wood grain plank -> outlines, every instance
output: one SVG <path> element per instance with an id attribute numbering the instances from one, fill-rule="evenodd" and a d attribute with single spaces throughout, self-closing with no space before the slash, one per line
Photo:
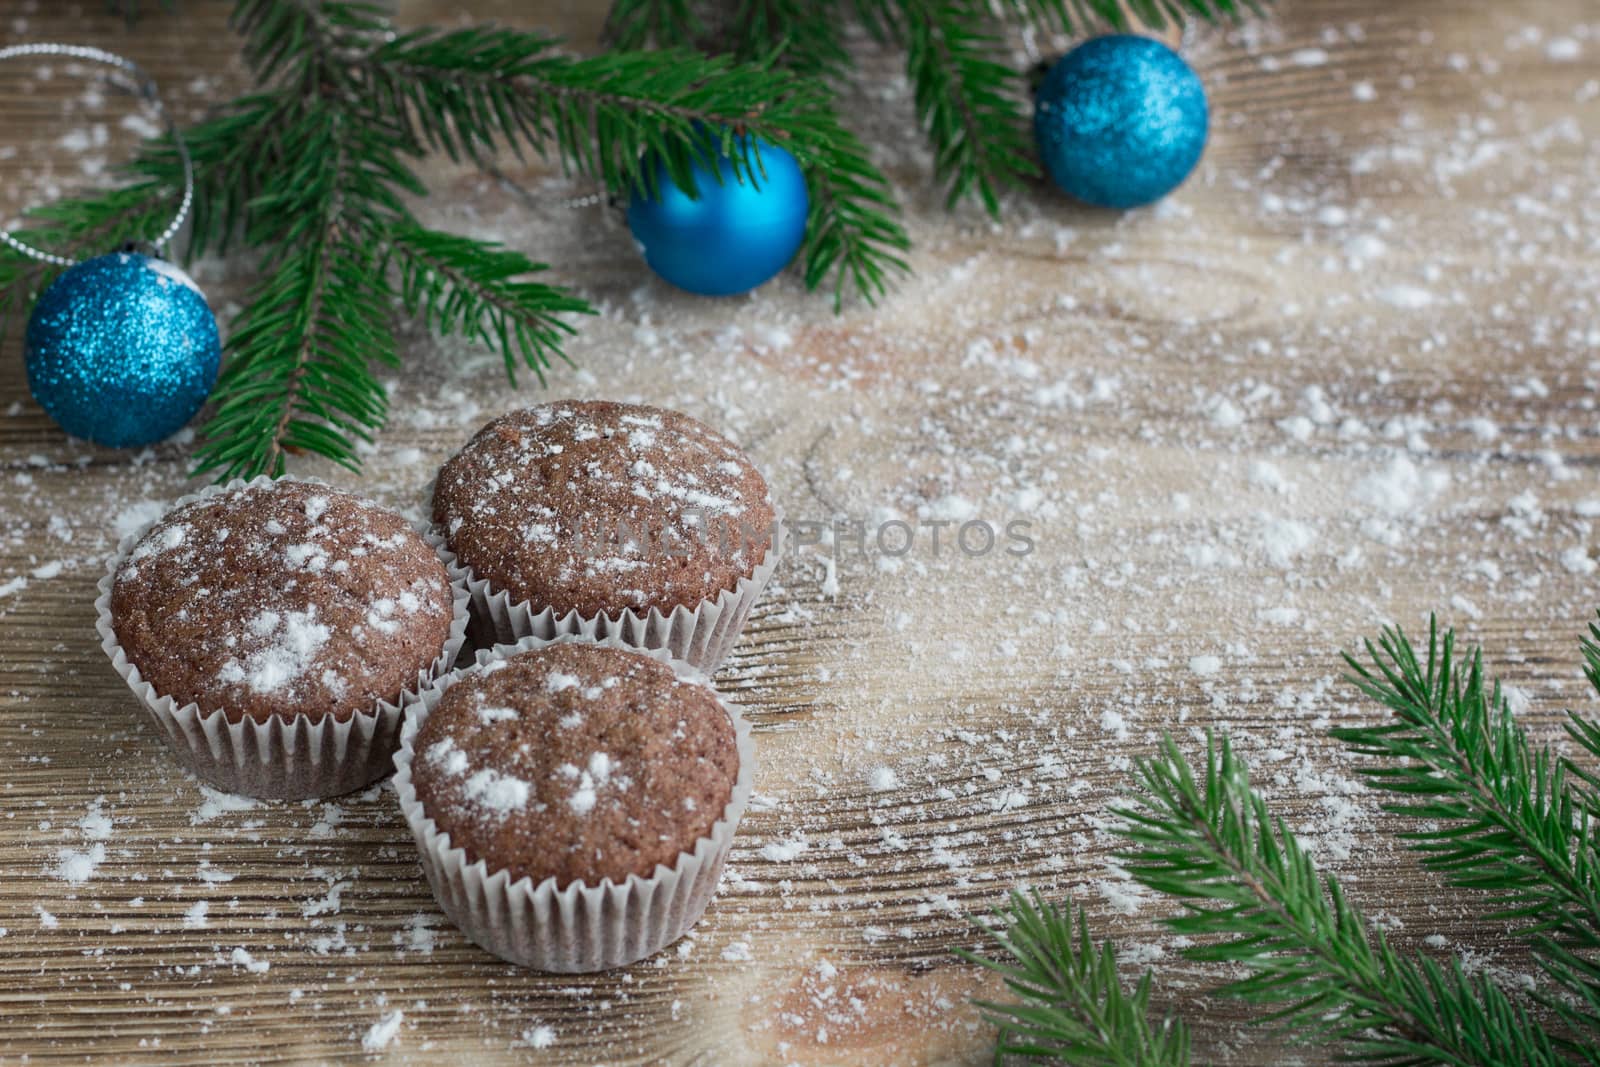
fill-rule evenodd
<path id="1" fill-rule="evenodd" d="M 1483 643 L 1537 737 L 1559 739 L 1562 708 L 1587 701 L 1574 644 L 1595 604 L 1599 214 L 1585 193 L 1600 180 L 1600 27 L 1581 0 L 1290 3 L 1239 30 L 1189 30 L 1183 45 L 1209 84 L 1216 122 L 1203 170 L 1167 205 L 1123 218 L 1078 208 L 1035 186 L 1009 196 L 1005 223 L 941 208 L 896 59 L 859 46 L 863 85 L 848 107 L 901 189 L 918 273 L 878 309 L 830 310 L 786 278 L 748 301 L 704 302 L 648 279 L 617 219 L 545 205 L 584 189 L 539 166 L 506 170 L 518 193 L 462 167 L 429 166 L 428 222 L 507 240 L 549 262 L 604 312 L 585 327 L 551 395 L 603 394 L 681 407 L 726 427 L 753 451 L 791 517 L 826 521 L 961 514 L 1036 520 L 1037 550 L 1026 558 L 841 553 L 831 571 L 817 549 L 787 561 L 717 684 L 750 709 L 759 733 L 758 789 L 718 901 L 683 945 L 624 972 L 579 978 L 533 975 L 495 962 L 464 941 L 435 909 L 387 789 L 325 803 L 228 805 L 176 768 L 104 662 L 92 629 L 93 590 L 118 532 L 186 490 L 184 440 L 127 455 L 64 440 L 27 396 L 14 330 L 0 365 L 0 955 L 0 1062 L 317 1063 L 359 1060 L 367 1027 L 396 1009 L 405 1019 L 384 1063 L 987 1063 L 992 1035 L 966 1001 L 993 988 L 948 952 L 1014 884 L 1074 896 L 1194 1023 L 1202 1062 L 1320 1062 L 1246 1026 L 1249 1010 L 1215 997 L 1216 972 L 1183 960 L 1158 921 L 1165 908 L 1120 878 L 1103 813 L 1163 728 L 1193 742 L 1208 725 L 1230 728 L 1274 804 L 1398 942 L 1518 979 L 1532 968 L 1516 939 L 1416 865 L 1326 729 L 1375 714 L 1340 682 L 1338 652 L 1392 618 L 1414 625 L 1435 608 Z M 311 462 L 298 466 L 415 513 L 431 470 L 485 418 L 545 394 L 503 387 L 492 355 L 408 331 L 392 420 L 358 480 Z M 94 41 L 136 57 L 192 117 L 245 82 L 218 4 L 151 16 L 132 29 L 98 11 L 0 5 L 13 36 Z M 105 120 L 109 158 L 121 127 L 60 76 L 10 95 L 0 126 L 0 206 L 6 212 L 96 178 L 61 136 Z M 592 48 L 602 4 L 411 1 L 401 22 L 552 24 Z M 195 272 L 219 306 L 240 298 L 249 270 L 238 261 L 200 263 Z M 63 878 L 64 855 L 95 859 L 81 885 Z"/>

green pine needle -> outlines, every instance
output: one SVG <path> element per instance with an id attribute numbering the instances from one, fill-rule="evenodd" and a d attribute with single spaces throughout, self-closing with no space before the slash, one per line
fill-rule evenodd
<path id="1" fill-rule="evenodd" d="M 772 61 L 803 74 L 836 79 L 846 75 L 852 64 L 843 37 L 844 24 L 837 0 L 738 0 L 727 30 L 720 42 L 722 49 L 745 61 Z"/>
<path id="2" fill-rule="evenodd" d="M 1347 1058 L 1383 1064 L 1449 1064 L 1458 1067 L 1539 1066 L 1595 1062 L 1593 1043 L 1554 1037 L 1487 974 L 1467 975 L 1461 965 L 1399 953 L 1348 898 L 1336 877 L 1320 873 L 1300 842 L 1251 787 L 1247 767 L 1227 738 L 1208 735 L 1204 761 L 1192 766 L 1169 735 L 1155 755 L 1136 762 L 1134 791 L 1113 812 L 1129 848 L 1117 858 L 1134 880 L 1181 903 L 1182 911 L 1164 922 L 1194 943 L 1183 952 L 1191 960 L 1223 964 L 1245 973 L 1222 984 L 1219 993 L 1257 1006 L 1256 1022 L 1280 1027 L 1302 1042 L 1332 1043 Z M 997 1061 L 1013 1055 L 1092 1064 L 1162 1064 L 1187 1062 L 1187 1034 L 1176 1020 L 1152 1021 L 1149 1007 L 1151 975 L 1146 972 L 1130 995 L 1119 981 L 1113 946 L 1091 944 L 1084 918 L 1015 893 L 990 934 L 1007 957 L 998 961 L 957 951 L 1003 976 L 1015 1002 L 979 1004 L 1000 1030 Z M 1571 1008 L 1558 1012 L 1572 1025 L 1578 1014 Z"/>
<path id="3" fill-rule="evenodd" d="M 1018 1001 L 1010 1003 L 978 1001 L 987 1019 L 999 1028 L 996 1063 L 1012 1056 L 1070 1063 L 1087 1067 L 1186 1067 L 1189 1061 L 1189 1037 L 1182 1023 L 1169 1017 L 1153 1022 L 1149 1004 L 1153 977 L 1147 969 L 1130 994 L 1123 986 L 1112 945 L 1091 943 L 1087 919 L 1080 908 L 1075 917 L 1070 903 L 1057 907 L 1036 894 L 1030 896 L 1014 891 L 1006 907 L 995 912 L 996 925 L 982 927 L 1005 957 L 997 960 L 957 948 L 957 954 L 998 974 Z"/>
<path id="4" fill-rule="evenodd" d="M 883 45 L 905 49 L 918 115 L 934 144 L 936 172 L 953 204 L 971 197 L 996 214 L 1004 188 L 1035 173 L 1018 75 L 1003 62 L 1007 27 L 1097 19 L 1120 26 L 1114 0 L 731 0 L 721 8 L 694 0 L 618 0 L 606 29 L 621 49 L 583 59 L 564 54 L 553 36 L 487 27 L 393 32 L 385 5 L 367 0 L 236 0 L 232 19 L 258 86 L 184 132 L 195 168 L 195 199 L 183 259 L 245 247 L 257 256 L 264 277 L 231 330 L 213 418 L 203 427 L 198 469 L 224 476 L 284 470 L 285 455 L 300 450 L 357 466 L 358 446 L 386 417 L 375 365 L 393 363 L 392 309 L 497 349 L 513 377 L 519 363 L 543 377 L 588 304 L 533 277 L 547 268 L 514 251 L 422 229 L 408 205 L 427 193 L 415 167 L 433 150 L 487 166 L 501 149 L 547 157 L 618 196 L 655 190 L 644 157 L 662 158 L 670 181 L 692 192 L 692 163 L 730 154 L 738 181 L 759 164 L 759 141 L 784 146 L 804 168 L 811 202 L 801 261 L 806 286 L 831 289 L 836 310 L 852 294 L 874 303 L 907 268 L 908 237 L 888 182 L 840 114 L 836 93 L 856 68 L 845 46 L 852 20 Z M 173 145 L 155 139 L 124 171 L 121 188 L 62 201 L 29 213 L 22 236 L 54 251 L 81 258 L 160 233 L 176 202 L 182 173 Z M 0 306 L 14 313 L 55 276 L 53 269 L 0 252 Z M 1251 0 L 1131 0 L 1129 10 L 1145 19 L 1234 17 Z M 331 284 L 360 271 L 361 285 Z"/>
<path id="5" fill-rule="evenodd" d="M 978 0 L 904 0 L 901 13 L 907 45 L 907 69 L 913 83 L 917 116 L 928 130 L 935 149 L 935 173 L 948 186 L 947 205 L 951 206 L 974 194 L 991 216 L 999 216 L 999 195 L 1002 188 L 1038 173 L 1032 139 L 1022 110 L 1019 74 L 998 59 L 1000 41 L 987 17 L 987 6 Z"/>
<path id="6" fill-rule="evenodd" d="M 886 181 L 839 118 L 829 88 L 769 62 L 744 63 L 687 52 L 616 52 L 585 59 L 560 54 L 552 37 L 490 28 L 393 34 L 382 6 L 357 0 L 237 0 L 233 18 L 259 86 L 184 133 L 195 169 L 195 198 L 186 251 L 191 256 L 242 246 L 257 254 L 263 275 L 229 333 L 226 365 L 213 395 L 215 413 L 202 428 L 196 469 L 223 478 L 285 471 L 286 456 L 303 451 L 358 467 L 358 445 L 382 424 L 388 411 L 377 368 L 396 363 L 391 319 L 396 309 L 442 334 L 471 338 L 498 350 L 513 381 L 519 364 L 542 379 L 573 331 L 570 316 L 593 313 L 587 301 L 535 277 L 548 269 L 513 249 L 428 230 L 417 223 L 409 204 L 427 193 L 414 168 L 432 150 L 483 163 L 502 148 L 555 157 L 569 170 L 621 194 L 654 179 L 638 165 L 648 153 L 663 158 L 672 181 L 692 189 L 690 163 L 731 152 L 739 181 L 761 162 L 752 147 L 758 138 L 788 147 L 805 169 L 813 200 L 803 257 L 806 284 L 876 299 L 904 265 L 908 241 Z M 181 165 L 170 144 L 153 140 L 127 169 L 124 188 L 58 202 L 31 213 L 20 236 L 79 258 L 158 233 L 170 218 L 181 188 Z M 13 309 L 30 300 L 57 273 L 43 264 L 0 254 L 0 293 Z M 662 7 L 673 20 L 688 7 Z"/>
<path id="7" fill-rule="evenodd" d="M 393 363 L 394 340 L 389 323 L 388 294 L 380 283 L 373 254 L 331 225 L 309 234 L 301 245 L 278 259 L 273 270 L 252 292 L 228 339 L 229 357 L 215 391 L 217 407 L 196 455 L 198 470 L 216 472 L 219 480 L 258 474 L 282 475 L 289 453 L 318 453 L 353 470 L 359 466 L 355 440 L 366 441 L 387 415 L 387 396 L 369 365 L 374 358 Z"/>
<path id="8" fill-rule="evenodd" d="M 607 17 L 605 34 L 609 42 L 618 49 L 635 50 L 651 47 L 676 48 L 689 46 L 706 31 L 706 26 L 693 0 L 615 0 Z"/>
<path id="9" fill-rule="evenodd" d="M 1336 877 L 1319 874 L 1309 854 L 1249 784 L 1247 767 L 1226 738 L 1208 738 L 1205 762 L 1196 772 L 1169 736 L 1156 756 L 1138 761 L 1135 794 L 1116 812 L 1124 822 L 1120 832 L 1134 848 L 1119 860 L 1137 882 L 1183 901 L 1185 912 L 1167 922 L 1173 930 L 1202 942 L 1185 953 L 1192 959 L 1243 965 L 1249 974 L 1223 986 L 1221 992 L 1264 1008 L 1261 1020 L 1289 1028 L 1301 1041 L 1335 1040 L 1357 1058 L 1390 1063 L 1430 1062 L 1487 1067 L 1504 1064 L 1551 1065 L 1566 1062 L 1553 1039 L 1487 975 L 1468 976 L 1455 961 L 1449 967 L 1398 953 L 1345 895 Z"/>
<path id="10" fill-rule="evenodd" d="M 1530 938 L 1542 966 L 1575 1000 L 1546 1000 L 1594 1042 L 1600 1041 L 1600 855 L 1592 831 L 1594 771 L 1557 757 L 1548 747 L 1534 747 L 1512 713 L 1498 681 L 1485 680 L 1480 650 L 1457 656 L 1453 631 L 1440 634 L 1436 620 L 1430 619 L 1426 658 L 1421 660 L 1400 628 L 1384 630 L 1377 644 L 1365 644 L 1370 666 L 1346 655 L 1353 684 L 1391 713 L 1382 724 L 1335 729 L 1333 735 L 1359 753 L 1379 758 L 1361 771 L 1375 785 L 1402 798 L 1385 808 L 1416 821 L 1417 829 L 1402 835 L 1430 866 L 1445 872 L 1451 884 L 1485 892 L 1496 920 L 1517 920 L 1516 930 Z M 1569 712 L 1568 733 L 1594 757 L 1600 757 L 1600 727 Z M 1600 648 L 1588 639 L 1581 645 L 1592 680 L 1600 689 Z"/>
<path id="11" fill-rule="evenodd" d="M 560 345 L 575 330 L 561 315 L 596 313 L 587 302 L 556 286 L 525 280 L 526 276 L 548 270 L 546 264 L 534 263 L 521 253 L 494 244 L 405 224 L 389 232 L 389 253 L 397 265 L 402 303 L 407 314 L 427 322 L 437 335 L 467 337 L 499 350 L 504 356 L 508 379 L 515 385 L 518 356 L 543 384 L 552 357 L 567 359 Z"/>
<path id="12" fill-rule="evenodd" d="M 1182 24 L 1190 20 L 1220 21 L 1240 18 L 1246 13 L 1260 13 L 1265 2 L 1225 0 L 1000 0 L 1003 7 L 1014 17 L 1045 30 L 1071 35 L 1085 33 L 1101 28 L 1121 31 L 1134 28 L 1136 22 L 1155 28 Z"/>

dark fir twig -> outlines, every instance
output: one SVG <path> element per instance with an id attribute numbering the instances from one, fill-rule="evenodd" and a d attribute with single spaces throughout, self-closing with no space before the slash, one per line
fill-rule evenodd
<path id="1" fill-rule="evenodd" d="M 1267 0 L 734 0 L 697 4 L 684 0 L 616 0 L 607 28 L 613 42 L 624 48 L 695 45 L 707 51 L 726 52 L 744 59 L 766 59 L 845 87 L 857 77 L 844 46 L 852 22 L 882 47 L 903 51 L 917 116 L 933 147 L 936 177 L 945 186 L 949 205 L 974 197 L 990 214 L 998 215 L 1002 190 L 1038 173 L 1026 120 L 1029 105 L 1025 77 L 1009 65 L 1007 34 L 1024 29 L 1078 35 L 1100 30 L 1127 30 L 1140 24 L 1156 28 L 1193 19 L 1215 22 L 1235 19 L 1260 10 Z"/>
<path id="2" fill-rule="evenodd" d="M 222 478 L 284 471 L 289 454 L 311 452 L 355 468 L 359 445 L 387 418 L 387 403 L 376 369 L 396 362 L 391 309 L 420 318 L 437 332 L 480 340 L 499 350 L 510 373 L 523 364 L 541 377 L 572 331 L 568 317 L 592 311 L 583 298 L 534 278 L 546 268 L 515 251 L 424 229 L 407 205 L 427 192 L 413 168 L 431 150 L 481 161 L 502 148 L 555 156 L 569 170 L 626 194 L 647 152 L 665 157 L 672 181 L 691 188 L 690 163 L 719 150 L 733 154 L 737 171 L 760 165 L 750 147 L 758 138 L 784 145 L 800 160 L 812 189 L 811 223 L 802 254 L 806 283 L 874 299 L 883 293 L 908 244 L 885 179 L 838 117 L 829 88 L 787 69 L 683 52 L 620 52 L 584 59 L 562 55 L 554 38 L 505 30 L 391 32 L 383 9 L 357 0 L 238 0 L 233 18 L 259 87 L 184 134 L 195 163 L 196 203 L 186 251 L 191 255 L 243 245 L 257 253 L 263 274 L 229 333 L 227 359 L 197 453 L 198 469 Z M 136 240 L 154 233 L 181 185 L 171 146 L 154 141 L 128 169 L 126 188 L 59 202 L 30 214 L 24 238 L 71 257 L 98 254 L 112 241 Z M 0 260 L 0 290 L 14 308 L 38 292 L 54 272 L 6 257 Z"/>

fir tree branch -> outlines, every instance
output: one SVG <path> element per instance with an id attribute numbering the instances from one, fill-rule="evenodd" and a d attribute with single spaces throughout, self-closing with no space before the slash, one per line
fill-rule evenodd
<path id="1" fill-rule="evenodd" d="M 662 48 L 690 48 L 706 31 L 706 24 L 697 12 L 694 0 L 617 0 L 612 5 L 605 24 L 604 36 L 609 43 L 618 49 L 635 50 L 651 47 Z"/>
<path id="2" fill-rule="evenodd" d="M 1183 1023 L 1169 1017 L 1154 1022 L 1149 1004 L 1153 975 L 1146 969 L 1131 995 L 1123 988 L 1112 944 L 1092 945 L 1086 917 L 1080 908 L 1075 921 L 1070 903 L 1058 908 L 1035 894 L 1031 897 L 1014 891 L 1006 908 L 996 913 L 997 925 L 982 927 L 1008 960 L 991 959 L 958 948 L 957 954 L 1000 975 L 1018 1003 L 977 1002 L 988 1020 L 1000 1029 L 995 1061 L 1011 1056 L 1045 1059 L 1090 1067 L 1186 1067 L 1189 1061 L 1189 1038 Z"/>
<path id="3" fill-rule="evenodd" d="M 815 289 L 833 274 L 836 303 L 849 285 L 869 301 L 882 294 L 889 276 L 907 269 L 901 254 L 909 245 L 885 178 L 871 163 L 861 142 L 841 124 L 827 88 L 784 71 L 681 52 L 615 53 L 583 60 L 550 54 L 555 42 L 539 35 L 462 31 L 404 35 L 376 50 L 367 65 L 367 85 L 386 113 L 414 116 L 407 135 L 458 158 L 484 159 L 501 142 L 545 148 L 557 154 L 566 168 L 624 194 L 640 176 L 639 160 L 648 156 L 664 159 L 673 182 L 692 189 L 692 162 L 709 162 L 714 149 L 730 153 L 739 172 L 755 164 L 730 138 L 736 129 L 790 149 L 805 169 L 813 200 L 804 253 L 806 283 Z M 706 129 L 722 130 L 720 140 L 705 137 Z"/>
<path id="4" fill-rule="evenodd" d="M 1126 31 L 1140 25 L 1156 28 L 1184 23 L 1196 19 L 1213 22 L 1242 18 L 1246 11 L 1260 13 L 1264 4 L 1256 0 L 1000 0 L 1006 13 L 1040 29 L 1070 35 L 1079 35 L 1100 27 L 1118 31 Z"/>
<path id="5" fill-rule="evenodd" d="M 1210 941 L 1186 952 L 1193 959 L 1242 964 L 1252 973 L 1223 987 L 1223 993 L 1275 1009 L 1263 1019 L 1294 1027 L 1302 1039 L 1343 1039 L 1353 1055 L 1382 1062 L 1434 1062 L 1458 1065 L 1555 1064 L 1566 1062 L 1549 1037 L 1487 975 L 1467 976 L 1456 962 L 1444 968 L 1427 958 L 1416 960 L 1397 954 L 1380 931 L 1373 931 L 1332 875 L 1322 876 L 1293 834 L 1269 813 L 1263 798 L 1249 787 L 1247 768 L 1226 739 L 1208 739 L 1206 762 L 1198 778 L 1169 736 L 1158 755 L 1138 762 L 1136 794 L 1116 812 L 1125 821 L 1120 833 L 1137 848 L 1121 859 L 1128 872 L 1144 886 L 1184 900 L 1186 913 L 1168 921 L 1175 931 Z"/>
<path id="6" fill-rule="evenodd" d="M 947 206 L 953 206 L 970 194 L 975 195 L 991 215 L 998 217 L 1001 188 L 1038 173 L 1020 104 L 1020 82 L 1016 72 L 994 58 L 1001 45 L 984 6 L 974 0 L 900 0 L 907 50 L 907 72 L 913 84 L 916 110 L 935 147 L 935 175 L 948 185 Z"/>
<path id="7" fill-rule="evenodd" d="M 216 472 L 220 480 L 264 473 L 282 475 L 288 452 L 316 452 L 354 470 L 359 462 L 353 439 L 370 440 L 370 431 L 383 423 L 387 410 L 386 392 L 368 367 L 373 358 L 394 363 L 386 293 L 376 282 L 377 265 L 364 248 L 334 226 L 327 226 L 278 261 L 272 273 L 253 291 L 229 338 L 230 357 L 215 391 L 219 403 L 196 453 L 197 470 Z"/>
<path id="8" fill-rule="evenodd" d="M 1334 729 L 1333 735 L 1360 753 L 1381 758 L 1381 764 L 1360 768 L 1379 787 L 1408 798 L 1385 809 L 1418 821 L 1421 829 L 1405 834 L 1429 865 L 1445 872 L 1453 885 L 1486 891 L 1499 910 L 1492 918 L 1529 920 L 1520 932 L 1531 938 L 1543 968 L 1580 999 L 1580 1009 L 1551 1001 L 1569 1020 L 1600 1042 L 1600 970 L 1592 958 L 1600 946 L 1600 858 L 1591 829 L 1591 809 L 1568 783 L 1568 763 L 1557 759 L 1547 747 L 1534 748 L 1512 714 L 1498 681 L 1485 682 L 1481 652 L 1474 649 L 1463 659 L 1456 657 L 1453 631 L 1440 636 L 1436 620 L 1430 619 L 1426 661 L 1422 663 L 1401 629 L 1385 629 L 1377 644 L 1365 643 L 1371 667 L 1347 655 L 1353 684 L 1392 713 L 1389 723 Z M 1600 734 L 1594 725 L 1573 714 L 1568 727 L 1581 745 Z"/>
<path id="9" fill-rule="evenodd" d="M 526 275 L 546 271 L 546 266 L 498 245 L 443 233 L 406 223 L 389 231 L 388 252 L 398 269 L 400 298 L 407 313 L 428 323 L 436 334 L 468 337 L 502 351 L 509 380 L 516 384 L 516 355 L 544 382 L 544 372 L 554 355 L 566 360 L 561 348 L 562 340 L 576 331 L 561 314 L 595 314 L 592 306 L 561 288 L 523 279 Z"/>
<path id="10" fill-rule="evenodd" d="M 299 153 L 272 171 L 270 184 L 250 203 L 246 239 L 252 245 L 269 245 L 268 277 L 253 291 L 228 340 L 229 359 L 213 392 L 217 411 L 205 425 L 196 455 L 197 472 L 217 472 L 219 479 L 284 473 L 286 452 L 314 451 L 354 470 L 358 465 L 355 439 L 367 440 L 387 415 L 387 398 L 371 367 L 372 361 L 398 363 L 387 312 L 391 295 L 375 251 L 392 226 L 405 217 L 400 191 L 420 191 L 420 186 L 398 160 L 392 138 L 334 108 L 308 108 L 286 135 Z"/>
<path id="11" fill-rule="evenodd" d="M 850 55 L 844 46 L 838 0 L 738 0 L 726 37 L 726 51 L 744 61 L 770 61 L 808 75 L 835 77 L 845 74 L 851 66 Z"/>
<path id="12" fill-rule="evenodd" d="M 807 288 L 818 288 L 832 273 L 835 311 L 841 307 L 848 282 L 870 304 L 885 293 L 890 275 L 910 272 L 903 255 L 911 247 L 908 235 L 893 217 L 895 206 L 883 176 L 868 162 L 866 148 L 841 126 L 835 133 L 836 150 L 831 165 L 807 171 L 810 208 L 802 255 Z"/>
<path id="13" fill-rule="evenodd" d="M 1571 789 L 1592 820 L 1600 820 L 1600 729 L 1599 725 L 1570 711 L 1565 727 L 1568 734 L 1588 755 L 1591 765 L 1586 767 L 1569 758 L 1563 758 L 1562 764 L 1575 782 Z M 1584 673 L 1592 688 L 1600 695 L 1600 626 L 1590 622 L 1587 637 L 1580 639 L 1580 649 L 1584 659 Z"/>

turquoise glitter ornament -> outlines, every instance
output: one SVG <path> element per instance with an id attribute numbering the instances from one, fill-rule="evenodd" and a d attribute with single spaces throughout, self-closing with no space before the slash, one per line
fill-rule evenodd
<path id="1" fill-rule="evenodd" d="M 217 379 L 222 350 L 215 318 L 197 286 L 184 271 L 164 260 L 132 250 L 136 246 L 81 262 L 31 244 L 0 228 L 0 243 L 14 253 L 66 269 L 36 302 L 25 332 L 25 361 L 30 390 L 40 405 L 67 433 L 112 447 L 139 446 L 163 439 L 182 427 L 203 405 Z M 110 66 L 125 80 L 117 83 L 152 105 L 162 118 L 183 170 L 183 191 L 173 217 L 151 245 L 163 249 L 183 226 L 193 201 L 193 171 L 190 157 L 176 124 L 162 106 L 155 83 L 132 61 L 98 48 L 60 43 L 27 43 L 0 48 L 0 59 L 60 57 Z"/>
<path id="2" fill-rule="evenodd" d="M 1094 205 L 1124 210 L 1160 200 L 1183 182 L 1200 160 L 1207 138 L 1208 108 L 1205 90 L 1198 76 L 1178 54 L 1159 41 L 1133 35 L 1108 35 L 1085 41 L 1050 67 L 1036 93 L 1035 132 L 1044 166 L 1055 184 L 1068 194 Z"/>
<path id="3" fill-rule="evenodd" d="M 216 320 L 197 286 L 182 270 L 162 260 L 132 252 L 118 252 L 79 263 L 62 274 L 37 301 L 25 332 L 25 359 L 30 391 L 47 413 L 68 433 L 112 448 L 142 445 L 165 439 L 189 421 L 207 399 L 218 375 L 221 349 Z"/>
<path id="4" fill-rule="evenodd" d="M 646 160 L 643 165 L 651 170 L 656 196 L 648 198 L 640 188 L 631 195 L 627 213 L 629 227 L 651 269 L 671 284 L 695 294 L 714 296 L 738 294 L 754 289 L 776 275 L 792 260 L 804 241 L 809 202 L 804 175 L 789 151 L 763 140 L 757 140 L 742 178 L 735 176 L 733 160 L 719 151 L 715 172 L 697 160 L 692 167 L 696 196 L 690 196 L 672 183 L 664 159 Z M 736 142 L 742 152 L 747 141 L 741 137 Z"/>

